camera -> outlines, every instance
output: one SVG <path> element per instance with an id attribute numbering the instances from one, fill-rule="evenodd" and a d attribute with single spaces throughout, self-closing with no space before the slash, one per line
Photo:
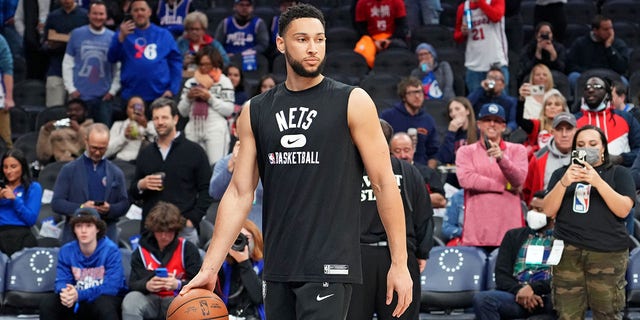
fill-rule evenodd
<path id="1" fill-rule="evenodd" d="M 550 34 L 548 33 L 542 33 L 541 35 L 540 33 L 540 38 L 543 40 L 550 40 Z"/>
<path id="2" fill-rule="evenodd" d="M 496 81 L 492 79 L 491 79 L 487 81 L 487 85 L 488 89 L 494 89 L 495 87 Z"/>
<path id="3" fill-rule="evenodd" d="M 544 95 L 545 91 L 544 89 L 545 89 L 544 85 L 532 85 L 531 88 L 531 95 Z"/>
<path id="4" fill-rule="evenodd" d="M 582 150 L 573 150 L 571 154 L 571 160 L 573 164 L 576 164 L 584 167 L 584 164 L 579 161 L 583 161 L 584 162 L 586 158 L 586 151 Z"/>
<path id="5" fill-rule="evenodd" d="M 54 125 L 55 129 L 58 129 L 70 127 L 70 121 L 72 121 L 68 118 L 63 118 L 65 119 L 62 119 L 55 121 L 53 125 Z"/>
<path id="6" fill-rule="evenodd" d="M 248 238 L 242 233 L 240 233 L 235 241 L 231 247 L 234 251 L 244 251 L 245 246 L 249 245 L 248 244 Z"/>

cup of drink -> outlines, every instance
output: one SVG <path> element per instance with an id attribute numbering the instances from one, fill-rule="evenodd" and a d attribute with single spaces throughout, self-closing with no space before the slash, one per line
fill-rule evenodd
<path id="1" fill-rule="evenodd" d="M 417 144 L 418 138 L 418 132 L 416 128 L 408 128 L 407 130 L 407 134 L 411 137 L 414 148 Z"/>
<path id="2" fill-rule="evenodd" d="M 166 176 L 165 172 L 155 172 L 157 173 L 153 173 L 153 175 L 158 176 L 162 179 L 162 185 L 159 189 L 159 191 L 162 191 L 164 188 L 164 180 Z"/>

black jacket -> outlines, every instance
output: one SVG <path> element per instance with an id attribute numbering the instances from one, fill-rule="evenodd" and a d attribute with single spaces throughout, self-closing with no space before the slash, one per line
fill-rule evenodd
<path id="1" fill-rule="evenodd" d="M 136 171 L 129 190 L 130 198 L 134 200 L 142 200 L 143 213 L 142 226 L 144 226 L 144 221 L 151 208 L 159 201 L 165 201 L 176 205 L 180 210 L 183 216 L 190 220 L 197 229 L 212 200 L 208 193 L 209 182 L 211 171 L 207 155 L 199 145 L 185 138 L 181 133 L 173 142 L 166 159 L 163 160 L 158 146 L 155 142 L 143 148 L 140 152 L 136 161 Z M 137 186 L 138 181 L 148 175 L 163 171 L 166 175 L 164 181 L 164 189 L 160 191 L 147 190 L 140 192 Z"/>
<path id="2" fill-rule="evenodd" d="M 517 279 L 513 277 L 514 265 L 521 247 L 529 235 L 536 232 L 528 227 L 510 229 L 505 235 L 500 246 L 495 268 L 495 273 L 496 289 L 509 292 L 515 295 L 524 285 L 520 284 Z M 535 294 L 540 295 L 551 293 L 551 280 L 545 280 L 528 283 L 532 288 Z"/>

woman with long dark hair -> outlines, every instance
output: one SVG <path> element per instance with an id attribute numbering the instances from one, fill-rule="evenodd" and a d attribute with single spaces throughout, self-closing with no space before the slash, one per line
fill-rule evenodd
<path id="1" fill-rule="evenodd" d="M 31 232 L 31 228 L 36 222 L 41 207 L 42 189 L 39 183 L 32 180 L 26 158 L 20 150 L 16 149 L 9 149 L 2 157 L 2 171 L 0 174 L 0 251 L 10 256 L 13 253 L 27 247 L 33 247 L 37 245 L 36 238 Z"/>
<path id="2" fill-rule="evenodd" d="M 544 211 L 548 217 L 556 219 L 554 237 L 565 244 L 559 264 L 553 267 L 552 287 L 554 306 L 560 319 L 584 318 L 587 307 L 591 309 L 595 318 L 606 319 L 621 319 L 621 312 L 625 304 L 625 276 L 628 260 L 628 236 L 625 227 L 625 219 L 634 205 L 635 193 L 635 184 L 628 169 L 612 163 L 609 153 L 607 139 L 603 131 L 594 126 L 587 125 L 580 128 L 574 136 L 572 148 L 572 160 L 570 164 L 555 171 L 549 182 L 549 192 L 544 200 Z"/>

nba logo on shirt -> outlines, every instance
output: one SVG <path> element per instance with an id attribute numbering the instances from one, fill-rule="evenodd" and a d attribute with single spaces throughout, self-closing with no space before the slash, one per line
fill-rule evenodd
<path id="1" fill-rule="evenodd" d="M 591 185 L 587 184 L 577 183 L 574 193 L 573 211 L 577 213 L 587 213 L 589 209 L 590 191 Z"/>

